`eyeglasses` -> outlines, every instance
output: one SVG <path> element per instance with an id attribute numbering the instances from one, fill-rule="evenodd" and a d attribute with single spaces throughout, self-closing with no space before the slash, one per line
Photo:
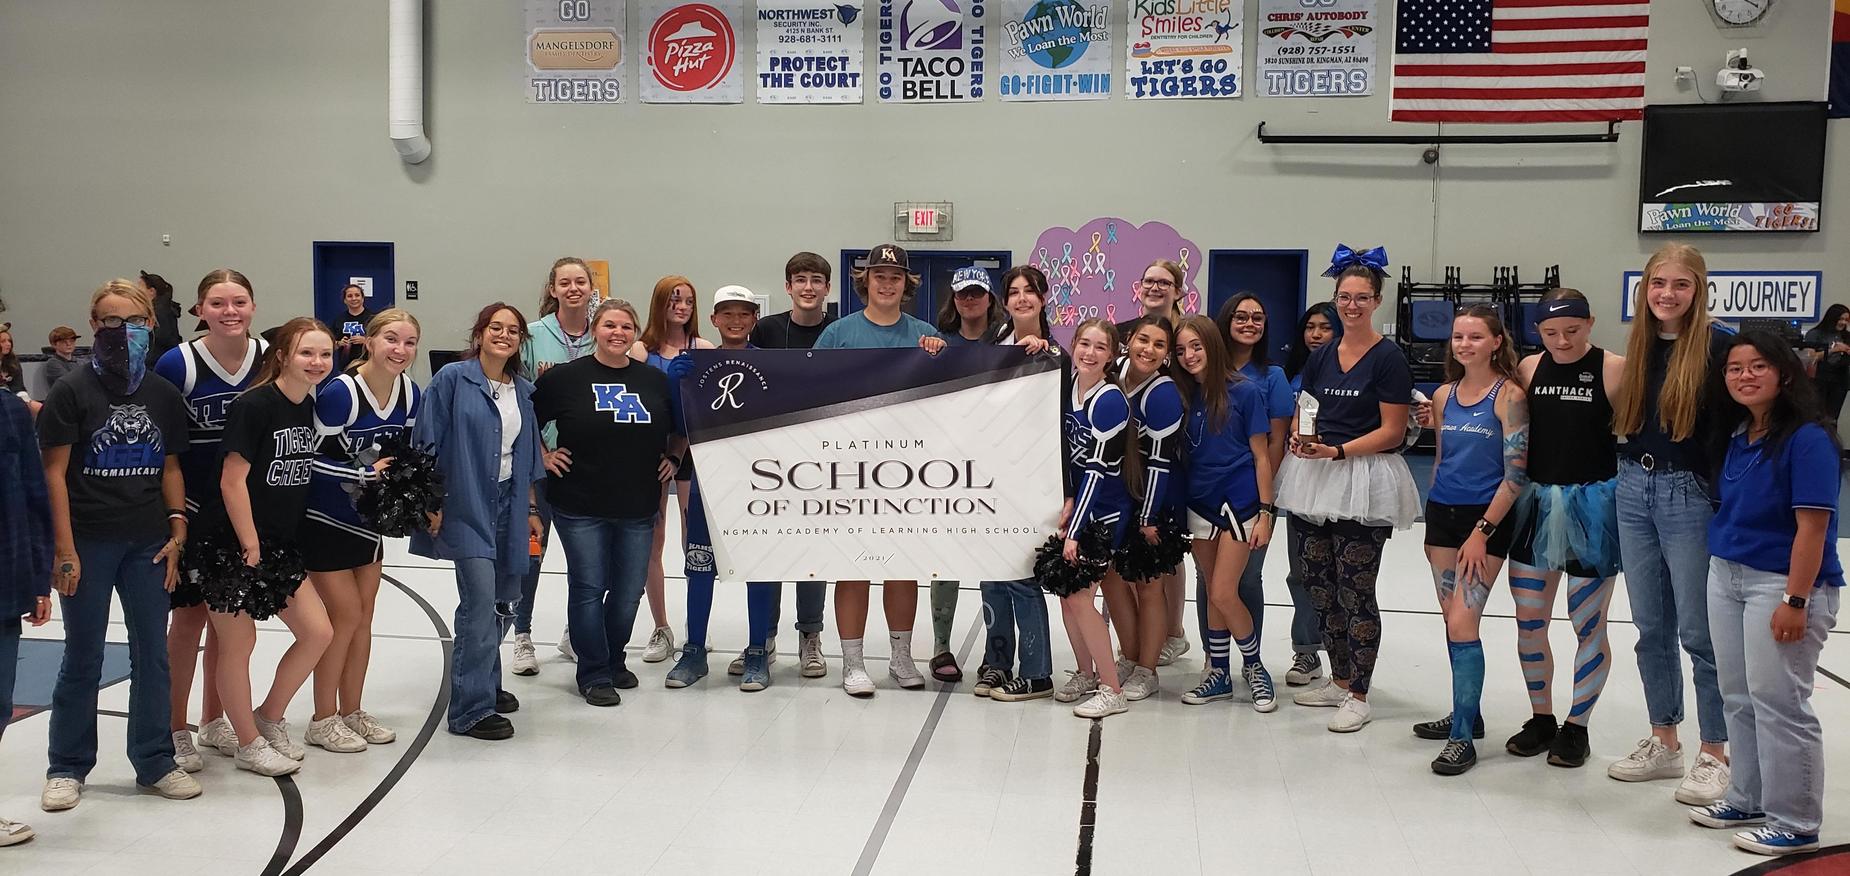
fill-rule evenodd
<path id="1" fill-rule="evenodd" d="M 1729 378 L 1738 378 L 1744 376 L 1760 377 L 1773 373 L 1775 369 L 1773 365 L 1763 360 L 1750 362 L 1746 366 L 1730 364 L 1725 369 L 1725 376 Z"/>
<path id="2" fill-rule="evenodd" d="M 953 290 L 954 297 L 967 299 L 984 298 L 988 297 L 990 293 L 982 288 L 974 286 Z"/>
<path id="3" fill-rule="evenodd" d="M 1234 312 L 1230 318 L 1230 322 L 1234 324 L 1264 324 L 1266 320 L 1265 314 L 1261 313 L 1243 312 Z"/>
<path id="4" fill-rule="evenodd" d="M 1354 305 L 1363 304 L 1375 300 L 1377 296 L 1372 294 L 1360 296 L 1353 296 L 1340 294 L 1335 297 L 1336 304 L 1342 305 Z"/>
<path id="5" fill-rule="evenodd" d="M 1159 278 L 1155 279 L 1146 278 L 1138 281 L 1138 287 L 1143 288 L 1162 290 L 1175 288 L 1175 284 L 1172 280 Z"/>
<path id="6" fill-rule="evenodd" d="M 144 328 L 148 327 L 149 319 L 143 316 L 133 316 L 125 318 L 116 316 L 104 316 L 97 321 L 103 328 L 117 329 L 126 325 Z"/>

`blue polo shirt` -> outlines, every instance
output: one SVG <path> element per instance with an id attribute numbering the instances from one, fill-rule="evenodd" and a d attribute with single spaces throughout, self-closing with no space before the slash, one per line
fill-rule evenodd
<path id="1" fill-rule="evenodd" d="M 1259 389 L 1264 402 L 1265 414 L 1268 419 L 1289 419 L 1294 415 L 1296 404 L 1296 389 L 1293 385 L 1293 381 L 1286 377 L 1282 368 L 1275 364 L 1261 366 L 1251 360 L 1239 370 L 1242 375 L 1255 382 Z"/>
<path id="2" fill-rule="evenodd" d="M 1708 527 L 1710 554 L 1763 572 L 1789 573 L 1791 548 L 1797 532 L 1795 509 L 1829 510 L 1830 514 L 1817 583 L 1841 587 L 1845 582 L 1836 546 L 1838 522 L 1837 509 L 1841 471 L 1838 451 L 1823 427 L 1810 422 L 1797 429 L 1782 447 L 1768 447 L 1765 440 L 1750 444 L 1743 430 L 1732 437 L 1717 484 L 1721 505 Z"/>

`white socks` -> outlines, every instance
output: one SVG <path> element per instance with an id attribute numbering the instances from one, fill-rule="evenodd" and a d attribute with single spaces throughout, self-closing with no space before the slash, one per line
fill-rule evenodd
<path id="1" fill-rule="evenodd" d="M 912 661 L 911 648 L 912 630 L 894 631 L 889 633 L 892 663 L 910 665 Z"/>
<path id="2" fill-rule="evenodd" d="M 840 640 L 842 646 L 844 671 L 851 669 L 859 669 L 865 671 L 864 661 L 863 640 L 858 638 L 854 639 L 844 638 Z"/>

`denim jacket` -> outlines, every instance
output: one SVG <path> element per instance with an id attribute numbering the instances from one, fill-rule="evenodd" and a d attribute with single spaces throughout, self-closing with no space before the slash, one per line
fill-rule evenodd
<path id="1" fill-rule="evenodd" d="M 0 488 L 9 499 L 0 505 L 0 624 L 34 612 L 36 598 L 49 595 L 53 560 L 53 536 L 47 485 L 32 417 L 24 402 L 0 392 Z"/>
<path id="2" fill-rule="evenodd" d="M 501 441 L 501 420 L 479 360 L 471 358 L 452 363 L 439 370 L 424 392 L 413 439 L 433 452 L 445 477 L 446 495 L 440 532 L 434 537 L 420 529 L 411 536 L 411 552 L 431 559 L 505 558 L 508 571 L 524 574 L 529 562 L 526 498 L 529 486 L 545 477 L 532 398 L 533 384 L 520 375 L 514 375 L 522 426 L 513 446 L 512 482 L 516 485 L 515 500 L 510 505 L 504 543 L 495 545 L 496 519 Z"/>

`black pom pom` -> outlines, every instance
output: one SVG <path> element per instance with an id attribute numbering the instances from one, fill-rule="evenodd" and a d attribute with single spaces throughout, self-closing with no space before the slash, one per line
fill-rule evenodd
<path id="1" fill-rule="evenodd" d="M 1051 537 L 1037 550 L 1034 572 L 1042 588 L 1054 595 L 1061 597 L 1085 590 L 1103 580 L 1110 565 L 1110 532 L 1107 524 L 1095 522 L 1082 529 L 1078 534 L 1079 558 L 1077 563 L 1068 563 L 1064 557 L 1064 539 L 1057 535 Z"/>
<path id="2" fill-rule="evenodd" d="M 1154 545 L 1148 542 L 1139 531 L 1132 531 L 1126 537 L 1125 544 L 1113 555 L 1113 563 L 1120 576 L 1127 582 L 1147 581 L 1175 571 L 1189 551 L 1189 537 L 1180 522 L 1171 517 L 1157 523 L 1158 541 Z"/>
<path id="3" fill-rule="evenodd" d="M 300 552 L 294 545 L 281 542 L 264 544 L 259 564 L 254 567 L 246 565 L 236 540 L 226 532 L 195 539 L 188 544 L 183 560 L 183 572 L 190 586 L 197 590 L 210 610 L 223 613 L 244 613 L 257 620 L 268 620 L 284 608 L 306 575 Z"/>
<path id="4" fill-rule="evenodd" d="M 382 471 L 377 479 L 366 482 L 361 488 L 355 502 L 356 510 L 374 531 L 386 537 L 404 537 L 428 527 L 428 516 L 441 511 L 445 496 L 444 478 L 433 455 L 423 448 L 411 444 L 407 436 L 400 434 L 381 441 L 375 454 L 370 453 L 362 459 L 392 458 L 393 462 Z"/>

